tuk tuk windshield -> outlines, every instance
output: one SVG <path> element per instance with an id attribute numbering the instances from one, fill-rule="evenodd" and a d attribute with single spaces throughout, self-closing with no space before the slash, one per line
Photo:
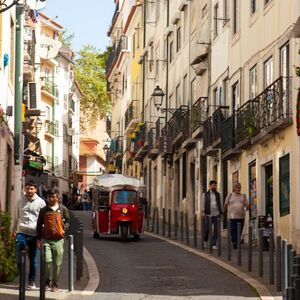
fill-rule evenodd
<path id="1" fill-rule="evenodd" d="M 112 197 L 112 202 L 115 204 L 135 204 L 137 201 L 137 193 L 134 191 L 122 190 L 118 190 L 120 191 L 114 191 Z"/>

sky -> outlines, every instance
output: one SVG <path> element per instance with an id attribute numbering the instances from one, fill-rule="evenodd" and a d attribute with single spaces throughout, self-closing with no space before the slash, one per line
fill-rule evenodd
<path id="1" fill-rule="evenodd" d="M 72 45 L 73 51 L 78 51 L 83 46 L 89 44 L 94 46 L 102 51 L 109 45 L 109 39 L 107 34 L 115 8 L 113 0 L 46 0 L 46 7 L 42 12 L 48 16 L 55 19 L 55 20 L 70 32 L 75 34 Z"/>

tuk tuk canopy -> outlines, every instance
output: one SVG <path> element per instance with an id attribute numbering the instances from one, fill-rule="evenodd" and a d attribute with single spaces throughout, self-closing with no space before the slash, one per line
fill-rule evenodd
<path id="1" fill-rule="evenodd" d="M 132 189 L 139 192 L 143 192 L 146 190 L 146 186 L 139 180 L 133 177 L 128 176 L 120 174 L 103 174 L 105 175 L 96 176 L 93 181 L 93 184 L 94 188 L 99 188 L 108 191 L 110 191 L 118 189 Z"/>

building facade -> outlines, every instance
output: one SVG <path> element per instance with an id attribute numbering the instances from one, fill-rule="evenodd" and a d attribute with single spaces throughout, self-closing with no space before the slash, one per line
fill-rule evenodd
<path id="1" fill-rule="evenodd" d="M 295 66 L 299 66 L 299 39 L 300 7 L 299 1 L 291 0 L 286 3 L 274 0 L 254 1 L 233 0 L 193 1 L 177 0 L 173 1 L 116 1 L 116 9 L 110 33 L 113 43 L 117 37 L 113 34 L 118 31 L 118 36 L 131 41 L 134 33 L 125 27 L 132 15 L 127 12 L 138 4 L 142 20 L 142 47 L 140 61 L 142 73 L 140 93 L 141 111 L 138 120 L 132 117 L 130 123 L 141 124 L 135 135 L 131 135 L 134 151 L 130 158 L 139 162 L 140 172 L 130 174 L 142 179 L 148 186 L 148 200 L 152 207 L 158 207 L 161 215 L 164 209 L 187 213 L 191 224 L 194 215 L 201 216 L 201 195 L 208 187 L 209 180 L 213 179 L 218 182 L 218 188 L 224 199 L 237 181 L 242 183 L 242 192 L 246 194 L 251 206 L 246 223 L 253 226 L 255 239 L 260 221 L 272 217 L 275 234 L 286 238 L 295 245 L 299 243 L 300 215 L 299 189 L 291 185 L 299 179 L 299 139 L 297 135 L 296 110 L 297 99 L 300 82 L 295 73 Z M 126 103 L 131 99 L 135 99 L 134 91 L 124 90 L 125 82 L 132 85 L 135 79 L 132 75 L 130 79 L 128 69 L 135 69 L 134 50 L 130 41 L 125 51 L 114 53 L 117 58 L 114 64 L 108 61 L 108 79 L 113 104 L 112 117 L 112 131 L 117 131 L 123 139 L 123 150 L 116 152 L 118 143 L 112 143 L 113 159 L 122 161 L 122 173 L 128 173 L 128 162 L 124 138 L 128 139 L 122 118 Z M 154 90 L 161 92 L 161 98 L 154 97 Z M 118 91 L 117 84 L 121 83 Z"/>

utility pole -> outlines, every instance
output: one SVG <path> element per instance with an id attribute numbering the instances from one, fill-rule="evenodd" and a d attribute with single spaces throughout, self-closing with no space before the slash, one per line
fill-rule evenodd
<path id="1" fill-rule="evenodd" d="M 17 199 L 21 196 L 22 188 L 22 179 L 23 147 L 22 124 L 22 110 L 23 88 L 23 62 L 24 52 L 23 40 L 24 18 L 24 12 L 25 8 L 23 3 L 21 3 L 16 5 L 16 24 L 15 47 L 15 85 L 14 118 L 14 164 L 15 168 L 14 173 L 15 176 L 14 187 L 16 199 Z"/>

